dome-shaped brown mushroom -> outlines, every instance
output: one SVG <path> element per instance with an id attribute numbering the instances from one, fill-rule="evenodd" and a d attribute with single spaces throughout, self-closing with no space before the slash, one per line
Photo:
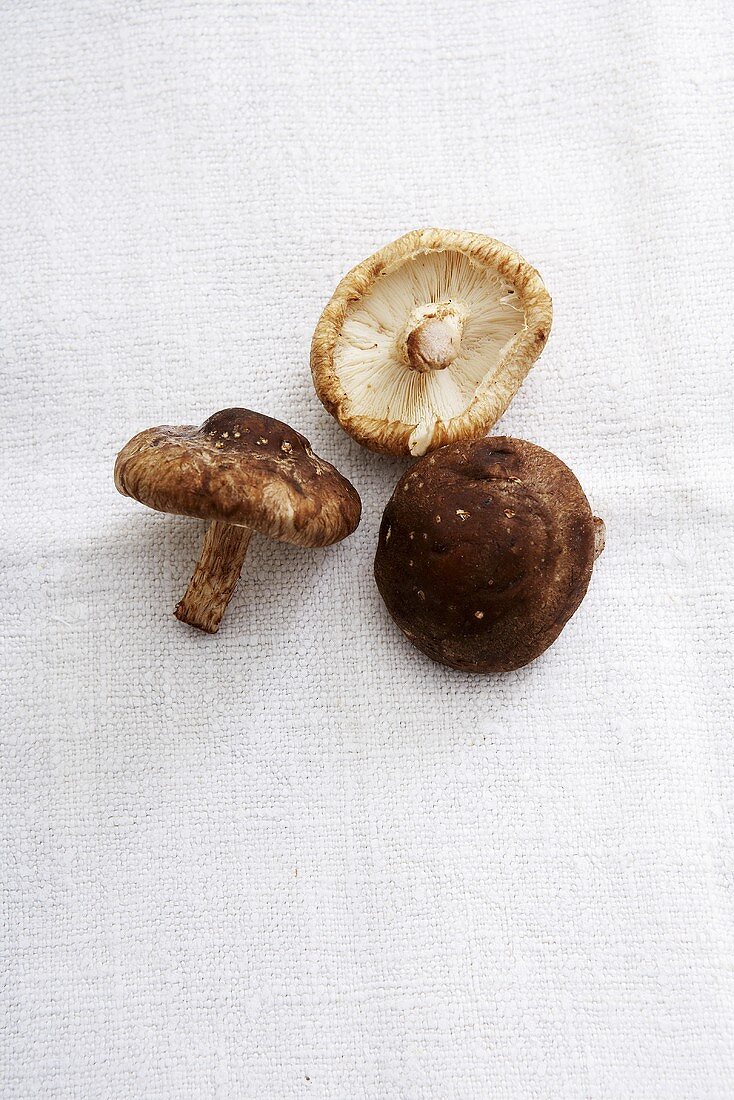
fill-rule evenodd
<path id="1" fill-rule="evenodd" d="M 312 340 L 311 363 L 314 385 L 323 403 L 346 431 L 365 446 L 384 453 L 420 455 L 450 442 L 483 436 L 504 411 L 546 343 L 552 320 L 551 300 L 537 272 L 518 253 L 501 242 L 479 234 L 425 228 L 406 234 L 358 265 L 343 278 L 319 320 Z"/>
<path id="2" fill-rule="evenodd" d="M 240 407 L 214 413 L 202 426 L 161 426 L 138 433 L 120 452 L 115 463 L 115 484 L 119 491 L 158 511 L 211 520 L 189 588 L 174 612 L 179 619 L 210 633 L 216 632 L 238 580 L 252 532 L 303 547 L 323 547 L 339 541 L 355 531 L 360 519 L 361 501 L 354 487 L 331 465 L 314 454 L 307 439 L 286 424 L 272 418 Z"/>
<path id="3" fill-rule="evenodd" d="M 432 659 L 463 671 L 504 672 L 523 666 L 543 653 L 556 639 L 585 596 L 595 559 L 603 548 L 604 524 L 593 515 L 581 486 L 569 468 L 553 454 L 529 442 L 505 436 L 452 444 L 418 461 L 400 480 L 384 512 L 375 561 L 375 581 L 391 615 L 408 639 Z"/>

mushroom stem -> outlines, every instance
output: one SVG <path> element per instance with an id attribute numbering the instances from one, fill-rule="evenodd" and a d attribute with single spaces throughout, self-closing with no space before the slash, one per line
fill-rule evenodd
<path id="1" fill-rule="evenodd" d="M 605 547 L 606 530 L 604 522 L 600 517 L 593 516 L 594 532 L 594 560 L 598 559 Z"/>
<path id="2" fill-rule="evenodd" d="M 404 354 L 409 369 L 422 373 L 446 369 L 455 360 L 459 353 L 463 328 L 463 317 L 450 303 L 417 307 L 411 315 L 404 331 Z"/>
<path id="3" fill-rule="evenodd" d="M 202 550 L 185 595 L 176 608 L 174 613 L 177 619 L 208 633 L 216 633 L 239 578 L 252 533 L 250 529 L 214 520 L 209 526 L 204 539 Z"/>

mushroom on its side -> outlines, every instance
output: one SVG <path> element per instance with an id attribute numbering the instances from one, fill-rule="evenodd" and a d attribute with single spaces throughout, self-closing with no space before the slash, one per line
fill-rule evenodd
<path id="1" fill-rule="evenodd" d="M 311 365 L 315 387 L 323 403 L 346 431 L 364 445 L 378 452 L 419 456 L 448 443 L 484 435 L 505 410 L 545 344 L 552 323 L 552 302 L 537 271 L 505 244 L 480 234 L 425 228 L 408 233 L 362 262 L 343 278 L 319 320 L 312 340 Z"/>
<path id="2" fill-rule="evenodd" d="M 355 488 L 331 465 L 314 454 L 307 439 L 283 422 L 240 407 L 214 413 L 202 426 L 161 426 L 138 433 L 120 452 L 115 463 L 115 484 L 119 491 L 156 510 L 210 521 L 198 562 L 185 595 L 175 610 L 176 618 L 209 633 L 215 633 L 236 586 L 253 530 L 276 540 L 304 547 L 324 547 L 341 540 L 357 529 L 362 506 Z"/>
<path id="3" fill-rule="evenodd" d="M 505 436 L 452 444 L 420 460 L 401 478 L 384 512 L 375 561 L 375 581 L 391 615 L 408 639 L 433 660 L 463 671 L 498 672 L 519 668 L 538 657 L 552 644 L 581 603 L 589 583 L 594 562 L 604 547 L 604 523 L 594 516 L 582 488 L 571 470 L 558 457 L 531 443 Z"/>

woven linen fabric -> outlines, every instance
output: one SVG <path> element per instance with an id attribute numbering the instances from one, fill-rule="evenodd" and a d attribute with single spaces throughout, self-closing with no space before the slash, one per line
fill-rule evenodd
<path id="1" fill-rule="evenodd" d="M 339 3 L 196 0 L 0 0 L 0 337 L 2 344 L 2 768 L 0 1093 L 11 1098 L 246 1098 L 250 1100 L 483 1100 L 513 1098 L 684 1100 L 734 1096 L 732 869 L 732 325 L 732 6 L 725 0 Z M 469 676 L 430 663 L 392 626 L 371 578 L 381 511 L 406 463 L 366 452 L 346 436 L 316 400 L 308 368 L 310 334 L 340 275 L 405 230 L 428 225 L 477 230 L 510 243 L 540 270 L 555 303 L 549 344 L 498 429 L 553 450 L 575 470 L 609 536 L 586 599 L 553 648 L 531 666 L 504 676 Z M 171 617 L 197 556 L 205 525 L 152 512 L 114 492 L 114 454 L 136 431 L 160 423 L 196 423 L 227 405 L 250 406 L 291 423 L 356 484 L 365 505 L 359 532 L 339 546 L 310 552 L 256 538 L 219 635 L 203 636 Z"/>

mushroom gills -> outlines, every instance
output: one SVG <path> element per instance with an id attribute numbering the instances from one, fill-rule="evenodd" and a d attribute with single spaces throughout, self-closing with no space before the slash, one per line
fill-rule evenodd
<path id="1" fill-rule="evenodd" d="M 352 409 L 376 421 L 399 422 L 412 427 L 409 444 L 410 453 L 421 456 L 429 447 L 437 424 L 461 415 L 470 405 L 480 384 L 491 381 L 507 347 L 525 325 L 525 315 L 517 297 L 499 273 L 481 266 L 462 253 L 451 249 L 420 253 L 413 261 L 390 267 L 362 297 L 349 305 L 334 351 L 335 370 Z"/>

